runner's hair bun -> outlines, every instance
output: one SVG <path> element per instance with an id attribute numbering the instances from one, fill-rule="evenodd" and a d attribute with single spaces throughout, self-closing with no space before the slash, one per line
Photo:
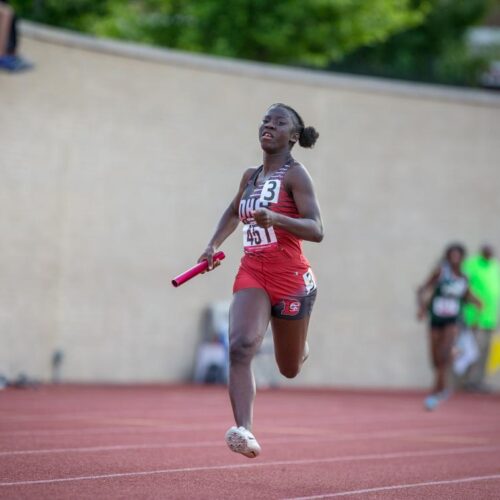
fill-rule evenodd
<path id="1" fill-rule="evenodd" d="M 307 126 L 309 127 L 304 127 L 300 134 L 299 141 L 300 146 L 306 148 L 312 148 L 316 142 L 319 136 L 319 134 L 313 126 Z"/>

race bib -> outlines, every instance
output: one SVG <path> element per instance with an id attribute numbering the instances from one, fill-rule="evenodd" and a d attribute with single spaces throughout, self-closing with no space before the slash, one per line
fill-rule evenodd
<path id="1" fill-rule="evenodd" d="M 315 289 L 316 289 L 316 284 L 314 276 L 310 267 L 306 273 L 304 273 L 303 277 L 306 288 L 307 293 L 309 293 Z"/>
<path id="2" fill-rule="evenodd" d="M 272 179 L 266 181 L 263 186 L 259 199 L 260 202 L 265 206 L 270 203 L 277 203 L 279 198 L 280 188 L 281 184 L 281 180 L 277 179 Z"/>
<path id="3" fill-rule="evenodd" d="M 453 298 L 443 297 L 437 297 L 433 300 L 432 309 L 433 312 L 436 316 L 445 318 L 450 317 L 458 316 L 460 309 L 460 305 L 459 301 Z"/>
<path id="4" fill-rule="evenodd" d="M 273 227 L 263 228 L 254 224 L 245 224 L 243 227 L 243 244 L 245 251 L 262 251 L 271 249 L 277 247 L 277 238 Z"/>

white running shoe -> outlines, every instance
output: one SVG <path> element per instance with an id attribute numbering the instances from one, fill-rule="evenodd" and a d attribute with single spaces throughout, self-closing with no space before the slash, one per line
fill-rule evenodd
<path id="1" fill-rule="evenodd" d="M 252 433 L 242 426 L 238 427 L 232 426 L 226 433 L 225 440 L 229 448 L 234 452 L 242 454 L 249 458 L 255 458 L 260 454 L 261 448 Z"/>

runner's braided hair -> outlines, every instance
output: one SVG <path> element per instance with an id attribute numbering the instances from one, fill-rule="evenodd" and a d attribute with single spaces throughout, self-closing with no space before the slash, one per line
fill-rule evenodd
<path id="1" fill-rule="evenodd" d="M 279 107 L 285 109 L 290 112 L 296 128 L 296 131 L 299 132 L 299 146 L 306 148 L 312 148 L 316 142 L 319 136 L 319 134 L 314 127 L 310 126 L 305 127 L 303 120 L 296 110 L 289 106 L 285 104 L 281 103 L 275 103 L 271 107 Z"/>

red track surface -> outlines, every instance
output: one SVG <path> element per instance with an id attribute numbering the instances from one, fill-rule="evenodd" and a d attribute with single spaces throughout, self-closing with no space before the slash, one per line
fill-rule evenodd
<path id="1" fill-rule="evenodd" d="M 272 390 L 258 392 L 254 431 L 264 451 L 258 459 L 250 459 L 231 453 L 226 447 L 223 437 L 232 420 L 225 389 L 217 387 L 174 387 L 170 386 L 104 387 L 60 386 L 30 390 L 8 389 L 0 393 L 0 498 L 19 499 L 122 499 L 325 498 L 398 499 L 407 498 L 500 499 L 500 396 L 456 395 L 433 413 L 424 412 L 422 405 L 423 394 L 302 390 Z"/>

